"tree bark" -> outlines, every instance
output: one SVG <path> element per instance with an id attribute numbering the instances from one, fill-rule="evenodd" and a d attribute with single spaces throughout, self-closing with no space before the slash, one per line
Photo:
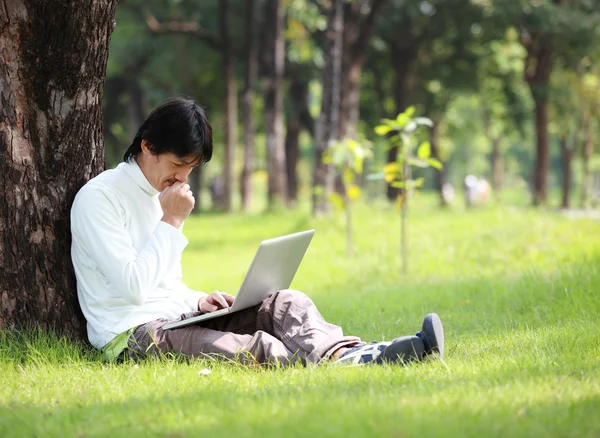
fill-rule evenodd
<path id="1" fill-rule="evenodd" d="M 301 125 L 299 119 L 295 118 L 288 121 L 287 126 L 285 144 L 286 164 L 287 186 L 287 194 L 290 205 L 294 205 L 297 201 L 298 193 L 298 182 L 297 165 L 299 157 L 299 138 L 301 130 Z"/>
<path id="2" fill-rule="evenodd" d="M 233 170 L 235 158 L 235 148 L 237 137 L 237 86 L 235 74 L 235 68 L 234 51 L 231 40 L 229 21 L 229 0 L 220 0 L 219 7 L 222 52 L 223 66 L 226 78 L 226 91 L 225 112 L 226 116 L 225 137 L 225 145 L 223 181 L 223 192 L 221 208 L 226 211 L 232 211 L 232 193 L 234 184 L 234 180 Z"/>
<path id="3" fill-rule="evenodd" d="M 299 137 L 303 128 L 307 129 L 312 135 L 313 123 L 308 107 L 309 81 L 309 75 L 302 69 L 293 66 L 288 69 L 287 75 L 290 81 L 289 92 L 289 103 L 290 109 L 288 113 L 286 132 L 285 147 L 286 171 L 287 179 L 288 199 L 291 205 L 297 203 L 298 189 L 298 177 L 297 166 L 300 154 L 299 147 Z"/>
<path id="4" fill-rule="evenodd" d="M 81 337 L 85 337 L 85 324 L 76 297 L 76 285 L 70 258 L 69 212 L 74 196 L 86 181 L 103 170 L 104 163 L 102 129 L 102 91 L 106 68 L 109 39 L 113 29 L 116 1 L 104 0 L 60 1 L 14 0 L 0 2 L 0 44 L 3 60 L 0 64 L 0 240 L 0 329 L 29 328 L 35 326 Z"/>
<path id="5" fill-rule="evenodd" d="M 268 189 L 268 202 L 269 208 L 287 204 L 287 194 L 285 168 L 285 156 L 283 126 L 283 102 L 282 89 L 284 72 L 285 56 L 284 35 L 285 13 L 282 0 L 269 0 L 267 20 L 270 25 L 269 51 L 271 55 L 269 61 L 270 73 L 265 81 L 265 125 L 267 149 Z"/>
<path id="6" fill-rule="evenodd" d="M 527 56 L 525 64 L 525 78 L 530 88 L 535 105 L 535 126 L 537 143 L 536 148 L 536 158 L 534 170 L 533 191 L 533 205 L 544 205 L 547 201 L 547 179 L 550 161 L 548 138 L 548 87 L 553 65 L 553 52 L 551 43 L 536 35 L 532 35 L 524 44 L 527 50 Z M 558 0 L 553 0 L 558 4 Z"/>
<path id="7" fill-rule="evenodd" d="M 592 177 L 590 169 L 590 160 L 593 154 L 593 140 L 591 134 L 591 124 L 590 115 L 586 114 L 583 121 L 585 138 L 582 150 L 582 163 L 583 169 L 581 199 L 581 208 L 586 209 L 589 207 L 589 194 L 592 184 Z"/>
<path id="8" fill-rule="evenodd" d="M 572 154 L 572 150 L 569 148 L 567 140 L 565 136 L 562 136 L 560 142 L 562 162 L 562 209 L 570 209 L 571 168 Z"/>
<path id="9" fill-rule="evenodd" d="M 537 143 L 536 152 L 536 159 L 534 171 L 534 181 L 533 204 L 537 206 L 547 203 L 547 181 L 550 159 L 548 140 L 548 115 L 547 102 L 542 100 L 535 102 L 535 123 Z"/>
<path id="10" fill-rule="evenodd" d="M 501 147 L 501 140 L 498 138 L 492 138 L 492 151 L 491 155 L 492 167 L 492 188 L 494 192 L 494 195 L 498 201 L 503 187 L 504 177 L 504 161 L 502 156 Z"/>
<path id="11" fill-rule="evenodd" d="M 344 13 L 343 40 L 342 71 L 346 72 L 341 78 L 339 132 L 339 138 L 356 138 L 360 105 L 360 82 L 364 57 L 370 39 L 374 28 L 378 12 L 386 0 L 372 0 L 369 11 L 364 18 L 361 11 L 362 5 L 358 2 L 345 2 L 344 7 Z"/>
<path id="12" fill-rule="evenodd" d="M 325 54 L 326 62 L 323 74 L 323 85 L 321 111 L 315 132 L 315 163 L 313 177 L 312 215 L 329 212 L 328 194 L 332 188 L 331 166 L 323 162 L 323 156 L 328 148 L 331 141 L 338 138 L 340 99 L 340 82 L 342 59 L 342 34 L 344 22 L 342 0 L 333 0 L 328 16 L 327 39 Z"/>
<path id="13" fill-rule="evenodd" d="M 244 82 L 243 101 L 244 135 L 244 154 L 242 171 L 240 181 L 241 201 L 243 210 L 248 211 L 252 201 L 252 174 L 254 169 L 255 141 L 255 123 L 253 114 L 254 96 L 254 88 L 256 83 L 258 63 L 257 38 L 258 40 L 257 29 L 255 25 L 256 15 L 256 9 L 255 0 L 247 0 L 247 6 L 246 37 L 247 46 L 246 51 L 246 65 Z"/>

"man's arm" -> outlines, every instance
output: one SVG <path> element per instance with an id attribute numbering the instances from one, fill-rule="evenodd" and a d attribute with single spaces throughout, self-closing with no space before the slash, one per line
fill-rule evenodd
<path id="1" fill-rule="evenodd" d="M 181 232 L 167 223 L 161 221 L 141 251 L 136 250 L 124 225 L 124 218 L 102 190 L 91 189 L 77 197 L 71 211 L 71 226 L 74 245 L 79 245 L 91 258 L 108 281 L 122 292 L 124 298 L 135 305 L 143 305 L 149 292 L 155 289 L 180 260 L 182 253 L 188 242 Z"/>

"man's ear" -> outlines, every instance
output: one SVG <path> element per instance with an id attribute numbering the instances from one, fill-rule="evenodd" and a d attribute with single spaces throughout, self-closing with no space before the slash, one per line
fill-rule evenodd
<path id="1" fill-rule="evenodd" d="M 141 142 L 141 149 L 143 153 L 148 154 L 152 154 L 151 149 L 151 145 L 146 139 L 142 139 Z"/>

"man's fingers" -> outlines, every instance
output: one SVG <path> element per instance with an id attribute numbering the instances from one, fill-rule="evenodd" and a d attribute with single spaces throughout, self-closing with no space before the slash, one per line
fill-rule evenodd
<path id="1" fill-rule="evenodd" d="M 211 296 L 215 302 L 216 301 L 222 308 L 226 308 L 230 306 L 229 305 L 226 299 L 221 292 L 217 291 L 214 291 L 211 295 Z"/>

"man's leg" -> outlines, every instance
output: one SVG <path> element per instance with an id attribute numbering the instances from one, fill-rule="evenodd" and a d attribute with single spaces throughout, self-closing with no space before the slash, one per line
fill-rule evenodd
<path id="1" fill-rule="evenodd" d="M 196 357 L 212 355 L 217 357 L 237 360 L 243 363 L 280 363 L 285 365 L 293 362 L 299 358 L 280 341 L 272 335 L 264 331 L 255 329 L 258 306 L 238 312 L 177 329 L 169 330 L 162 330 L 163 325 L 173 321 L 165 319 L 159 319 L 137 327 L 128 343 L 128 353 L 129 357 L 136 359 L 146 355 L 170 352 Z M 181 316 L 179 320 L 188 319 L 201 313 L 191 312 Z"/>
<path id="2" fill-rule="evenodd" d="M 296 352 L 303 362 L 317 362 L 328 359 L 337 350 L 344 347 L 355 345 L 361 342 L 360 338 L 353 336 L 344 336 L 342 329 L 335 325 L 326 322 L 310 298 L 301 292 L 294 290 L 283 290 L 276 293 L 262 303 L 258 308 L 256 329 L 265 331 L 281 341 L 289 351 Z"/>

